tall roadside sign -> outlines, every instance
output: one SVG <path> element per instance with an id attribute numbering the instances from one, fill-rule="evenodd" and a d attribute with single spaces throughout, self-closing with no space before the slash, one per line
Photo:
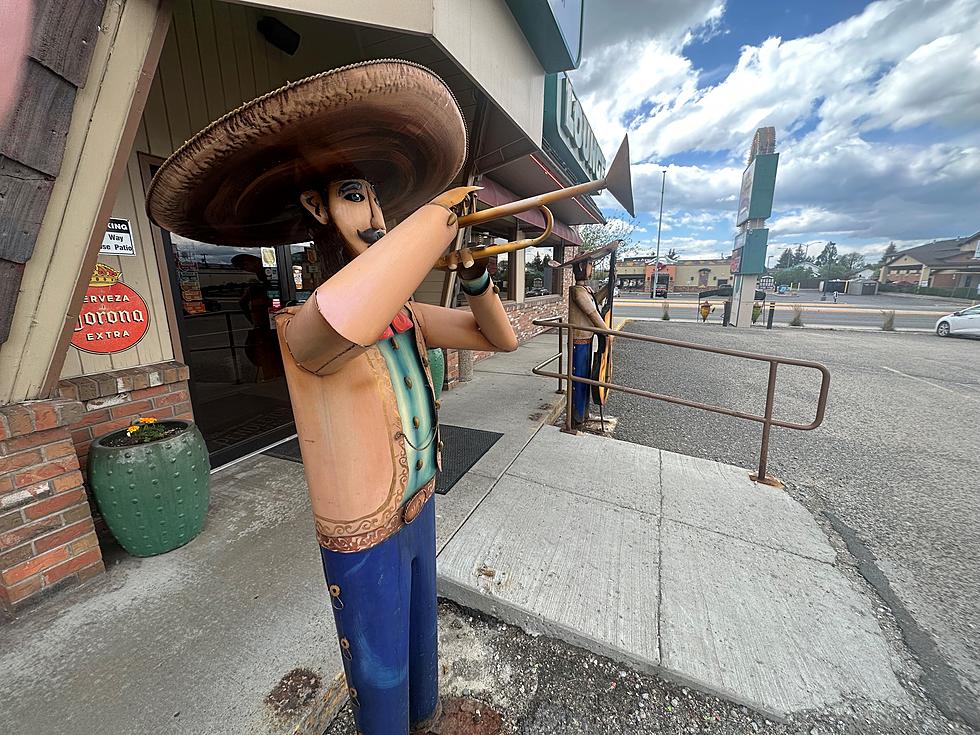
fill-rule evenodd
<path id="1" fill-rule="evenodd" d="M 731 264 L 731 271 L 734 277 L 732 315 L 732 325 L 740 327 L 751 327 L 752 309 L 759 275 L 764 273 L 769 230 L 765 227 L 765 220 L 771 216 L 779 154 L 775 152 L 775 128 L 763 127 L 756 131 L 742 178 L 736 222 L 737 232 L 734 242 Z"/>

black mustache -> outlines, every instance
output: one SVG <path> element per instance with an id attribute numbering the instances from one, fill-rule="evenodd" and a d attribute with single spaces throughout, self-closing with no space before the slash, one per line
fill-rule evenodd
<path id="1" fill-rule="evenodd" d="M 385 235 L 386 233 L 384 229 L 376 228 L 370 228 L 365 230 L 358 230 L 357 233 L 361 240 L 369 244 L 370 245 L 375 243 Z"/>

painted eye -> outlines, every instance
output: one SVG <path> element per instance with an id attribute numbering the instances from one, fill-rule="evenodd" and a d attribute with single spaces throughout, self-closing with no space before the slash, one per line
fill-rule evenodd
<path id="1" fill-rule="evenodd" d="M 365 201 L 365 197 L 362 193 L 356 192 L 350 192 L 345 195 L 345 199 L 349 201 L 356 202 L 360 202 Z"/>

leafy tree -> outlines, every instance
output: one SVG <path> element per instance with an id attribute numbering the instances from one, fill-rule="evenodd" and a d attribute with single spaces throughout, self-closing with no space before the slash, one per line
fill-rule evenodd
<path id="1" fill-rule="evenodd" d="M 790 268 L 794 265 L 794 255 L 792 249 L 786 247 L 779 257 L 776 264 L 776 270 L 782 270 Z"/>
<path id="2" fill-rule="evenodd" d="M 802 244 L 798 244 L 793 254 L 793 266 L 798 265 L 807 262 L 809 260 L 805 250 Z"/>
<path id="3" fill-rule="evenodd" d="M 856 252 L 852 252 L 841 255 L 838 262 L 848 277 L 853 275 L 865 268 L 866 264 L 864 256 L 860 253 Z"/>
<path id="4" fill-rule="evenodd" d="M 890 242 L 883 253 L 881 260 L 880 259 L 879 264 L 882 264 L 894 255 L 897 251 L 897 247 L 895 246 L 894 242 Z"/>
<path id="5" fill-rule="evenodd" d="M 622 255 L 633 242 L 633 235 L 637 228 L 638 224 L 636 219 L 629 216 L 624 212 L 619 215 L 609 218 L 605 225 L 583 225 L 578 227 L 578 233 L 582 241 L 581 249 L 586 252 L 598 249 L 613 240 L 620 239 L 623 243 L 618 250 Z"/>
<path id="6" fill-rule="evenodd" d="M 838 250 L 835 243 L 832 241 L 828 241 L 821 252 L 814 261 L 815 265 L 822 267 L 831 266 L 837 263 L 838 257 Z"/>
<path id="7" fill-rule="evenodd" d="M 812 278 L 812 274 L 809 267 L 805 265 L 798 265 L 791 268 L 778 271 L 774 274 L 774 281 L 776 285 L 788 285 L 808 280 Z"/>

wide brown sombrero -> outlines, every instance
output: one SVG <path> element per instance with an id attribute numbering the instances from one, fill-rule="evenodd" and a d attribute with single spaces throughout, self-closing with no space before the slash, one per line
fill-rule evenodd
<path id="1" fill-rule="evenodd" d="M 325 72 L 289 84 L 243 105 L 206 127 L 173 153 L 155 174 L 147 194 L 147 211 L 152 221 L 171 232 L 203 242 L 241 246 L 287 244 L 309 239 L 298 197 L 301 192 L 341 178 L 364 178 L 375 184 L 386 218 L 400 218 L 446 189 L 460 170 L 467 155 L 466 128 L 460 108 L 446 84 L 434 73 L 414 63 L 396 60 L 363 62 Z"/>

